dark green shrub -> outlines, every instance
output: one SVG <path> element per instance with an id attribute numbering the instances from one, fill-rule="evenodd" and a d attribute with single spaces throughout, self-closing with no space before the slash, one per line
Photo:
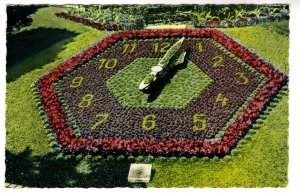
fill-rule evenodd
<path id="1" fill-rule="evenodd" d="M 154 156 L 150 155 L 148 156 L 147 157 L 147 161 L 149 162 L 154 160 Z"/>
<path id="2" fill-rule="evenodd" d="M 144 157 L 142 156 L 138 156 L 137 159 L 137 161 L 142 162 L 144 159 Z"/>
<path id="3" fill-rule="evenodd" d="M 88 161 L 91 161 L 92 159 L 92 155 L 88 154 L 89 155 L 86 155 L 84 159 Z"/>
<path id="4" fill-rule="evenodd" d="M 76 161 L 77 159 L 78 161 L 83 159 L 83 155 L 82 154 L 78 154 L 76 157 Z"/>
<path id="5" fill-rule="evenodd" d="M 180 157 L 179 160 L 180 162 L 184 162 L 188 160 L 187 159 L 186 157 Z"/>
<path id="6" fill-rule="evenodd" d="M 251 139 L 251 135 L 247 134 L 249 135 L 247 135 L 243 138 L 246 140 L 250 140 Z"/>
<path id="7" fill-rule="evenodd" d="M 131 155 L 129 157 L 128 155 L 128 160 L 132 160 L 131 161 L 135 160 L 135 157 Z"/>
<path id="8" fill-rule="evenodd" d="M 245 140 L 241 140 L 240 139 L 239 144 L 246 144 L 248 142 Z"/>
<path id="9" fill-rule="evenodd" d="M 192 162 L 195 162 L 199 159 L 195 156 L 194 156 L 190 158 L 191 163 Z"/>
<path id="10" fill-rule="evenodd" d="M 102 156 L 100 155 L 98 155 L 93 158 L 95 159 L 93 160 L 98 161 L 102 159 Z"/>
<path id="11" fill-rule="evenodd" d="M 209 159 L 208 157 L 204 157 L 200 159 L 204 161 L 206 162 L 210 160 Z"/>
<path id="12" fill-rule="evenodd" d="M 163 162 L 167 159 L 165 157 L 161 156 L 157 158 L 157 161 L 159 162 Z"/>
<path id="13" fill-rule="evenodd" d="M 67 154 L 63 156 L 64 160 L 70 160 L 72 157 L 72 155 L 68 154 Z"/>
<path id="14" fill-rule="evenodd" d="M 237 149 L 233 149 L 231 152 L 232 155 L 234 156 L 238 154 L 238 150 Z"/>
<path id="15" fill-rule="evenodd" d="M 123 155 L 119 155 L 117 158 L 118 161 L 121 161 L 125 159 L 125 156 Z"/>
<path id="16" fill-rule="evenodd" d="M 107 160 L 114 160 L 114 157 L 112 155 L 108 155 L 107 158 Z"/>
<path id="17" fill-rule="evenodd" d="M 219 157 L 218 156 L 214 156 L 212 160 L 212 161 L 217 162 L 219 161 Z"/>
<path id="18" fill-rule="evenodd" d="M 224 161 L 228 162 L 229 161 L 233 158 L 232 157 L 228 155 L 224 156 Z"/>
<path id="19" fill-rule="evenodd" d="M 57 160 L 63 159 L 63 154 L 59 154 L 55 157 L 56 159 Z"/>
<path id="20" fill-rule="evenodd" d="M 248 132 L 251 134 L 256 134 L 257 132 L 257 131 L 253 129 Z"/>

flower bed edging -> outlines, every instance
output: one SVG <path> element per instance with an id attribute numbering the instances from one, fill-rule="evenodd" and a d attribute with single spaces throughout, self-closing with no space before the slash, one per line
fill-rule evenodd
<path id="1" fill-rule="evenodd" d="M 75 22 L 84 24 L 85 25 L 93 27 L 100 30 L 115 31 L 124 30 L 124 27 L 120 25 L 112 24 L 103 24 L 96 22 L 77 16 L 62 12 L 58 13 L 56 13 L 54 14 L 58 17 L 61 17 L 67 19 L 68 19 Z"/>

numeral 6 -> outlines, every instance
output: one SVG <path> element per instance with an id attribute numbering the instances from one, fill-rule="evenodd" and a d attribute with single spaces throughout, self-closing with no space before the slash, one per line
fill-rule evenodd
<path id="1" fill-rule="evenodd" d="M 152 114 L 148 114 L 150 115 L 147 115 L 143 118 L 142 127 L 144 130 L 151 130 L 155 128 L 156 126 L 156 120 L 155 122 L 156 115 Z"/>

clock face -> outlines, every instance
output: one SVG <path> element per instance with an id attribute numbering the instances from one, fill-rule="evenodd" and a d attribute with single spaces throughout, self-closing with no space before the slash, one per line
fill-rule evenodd
<path id="1" fill-rule="evenodd" d="M 173 143 L 173 154 L 178 154 L 182 151 L 198 155 L 208 153 L 205 149 L 201 149 L 204 143 L 217 144 L 223 142 L 223 154 L 229 151 L 231 145 L 223 141 L 227 131 L 232 130 L 234 125 L 242 125 L 238 121 L 245 120 L 243 116 L 245 112 L 253 103 L 253 99 L 257 97 L 262 89 L 270 80 L 267 75 L 254 66 L 245 62 L 213 37 L 205 36 L 187 36 L 187 32 L 181 35 L 161 37 L 153 36 L 144 37 L 134 36 L 114 39 L 112 44 L 108 44 L 102 51 L 94 52 L 93 57 L 79 62 L 72 68 L 65 69 L 53 83 L 55 87 L 54 93 L 60 98 L 56 99 L 61 105 L 60 113 L 65 117 L 64 124 L 68 127 L 68 131 L 73 137 L 73 145 L 68 143 L 66 148 L 74 149 L 76 140 L 96 142 L 85 147 L 78 146 L 77 149 L 91 150 L 101 153 L 114 150 L 118 153 L 131 154 L 156 154 L 163 155 L 171 151 L 162 149 L 169 143 Z M 149 91 L 139 91 L 139 86 L 142 80 L 151 72 L 151 68 L 159 63 L 171 47 L 185 35 L 185 38 L 180 48 L 179 53 L 187 52 L 186 58 L 182 64 L 173 67 L 161 78 L 156 81 Z M 178 151 L 179 146 L 174 143 L 195 143 L 200 149 L 196 150 L 186 148 Z M 153 147 L 134 150 L 134 144 L 141 142 L 147 146 L 153 142 Z M 119 145 L 112 149 L 102 147 L 106 139 L 108 146 L 118 140 Z M 245 127 L 240 129 L 245 129 L 253 122 L 250 116 Z M 138 142 L 126 147 L 127 141 L 138 140 Z M 222 34 L 228 41 L 232 40 Z M 237 139 L 241 138 L 242 132 Z"/>

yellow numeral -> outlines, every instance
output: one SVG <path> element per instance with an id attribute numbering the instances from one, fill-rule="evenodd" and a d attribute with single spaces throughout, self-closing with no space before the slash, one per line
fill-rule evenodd
<path id="1" fill-rule="evenodd" d="M 216 56 L 213 58 L 214 62 L 213 66 L 216 67 L 224 67 L 223 63 L 222 65 L 223 57 L 219 55 L 217 56 Z"/>
<path id="2" fill-rule="evenodd" d="M 105 68 L 106 69 L 113 69 L 115 66 L 116 68 L 116 66 L 118 62 L 118 60 L 114 58 L 115 59 L 102 59 L 100 60 L 100 64 L 99 69 Z"/>
<path id="3" fill-rule="evenodd" d="M 79 106 L 80 107 L 86 108 L 90 106 L 94 97 L 94 95 L 92 94 L 85 94 L 87 95 L 83 96 L 82 100 L 80 101 Z"/>
<path id="4" fill-rule="evenodd" d="M 165 42 L 161 43 L 154 43 L 154 51 L 155 53 L 159 52 L 164 53 L 162 52 L 167 52 L 167 51 L 171 45 L 172 44 L 168 42 Z"/>
<path id="5" fill-rule="evenodd" d="M 137 44 L 135 43 L 131 43 L 133 44 L 124 44 L 123 51 L 122 53 L 124 54 L 128 51 L 131 53 L 135 51 Z M 130 46 L 131 48 L 129 51 Z"/>
<path id="6" fill-rule="evenodd" d="M 84 77 L 80 76 L 76 77 L 72 80 L 70 87 L 72 88 L 76 88 L 79 87 L 82 83 L 84 79 Z"/>
<path id="7" fill-rule="evenodd" d="M 152 114 L 148 115 L 147 115 L 143 118 L 142 127 L 144 130 L 151 130 L 155 128 L 156 126 L 156 120 L 155 122 L 156 115 Z"/>
<path id="8" fill-rule="evenodd" d="M 228 98 L 224 96 L 223 98 L 223 95 L 220 93 L 219 93 L 216 99 L 216 102 L 222 102 L 222 107 L 227 105 L 229 99 Z"/>
<path id="9" fill-rule="evenodd" d="M 97 127 L 101 124 L 107 121 L 109 117 L 109 114 L 105 113 L 101 113 L 99 114 L 98 115 L 97 113 L 96 118 L 100 118 L 100 120 L 96 123 L 93 125 L 91 129 L 93 130 L 97 129 L 95 128 Z"/>
<path id="10" fill-rule="evenodd" d="M 199 114 L 194 114 L 193 117 L 194 127 L 193 125 L 193 130 L 203 130 L 207 127 L 207 123 L 205 118 L 203 118 L 207 115 L 203 113 L 197 113 Z"/>
<path id="11" fill-rule="evenodd" d="M 239 77 L 244 81 L 241 83 L 245 85 L 248 84 L 249 80 L 244 74 L 243 72 L 239 72 L 235 74 L 240 76 Z"/>
<path id="12" fill-rule="evenodd" d="M 199 42 L 198 44 L 198 48 L 199 52 L 202 52 L 203 51 L 203 47 L 202 42 Z"/>

